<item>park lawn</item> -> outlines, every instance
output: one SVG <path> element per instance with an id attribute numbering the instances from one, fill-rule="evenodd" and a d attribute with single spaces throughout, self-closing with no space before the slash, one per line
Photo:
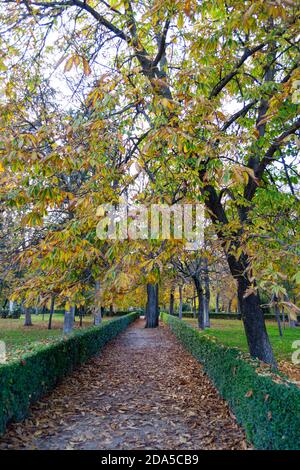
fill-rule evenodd
<path id="1" fill-rule="evenodd" d="M 7 361 L 21 356 L 25 353 L 30 352 L 40 345 L 50 343 L 62 337 L 63 318 L 63 314 L 54 314 L 52 322 L 52 330 L 47 330 L 48 322 L 48 315 L 44 315 L 44 320 L 41 314 L 39 315 L 32 315 L 32 321 L 33 325 L 30 327 L 24 327 L 24 317 L 22 316 L 18 319 L 0 319 L 0 340 L 5 342 L 7 357 Z M 93 325 L 93 316 L 88 316 L 83 319 L 83 328 Z M 79 329 L 79 319 L 76 317 L 75 324 L 75 329 Z M 107 321 L 112 318 L 106 317 L 102 321 Z"/>
<path id="2" fill-rule="evenodd" d="M 231 347 L 236 347 L 244 351 L 248 351 L 247 343 L 242 322 L 238 320 L 233 320 L 211 319 L 211 328 L 206 329 L 203 333 L 214 337 L 222 343 Z M 296 350 L 292 348 L 292 343 L 297 340 L 300 340 L 300 328 L 289 328 L 287 325 L 283 332 L 283 337 L 279 336 L 277 323 L 271 321 L 267 321 L 267 328 L 271 343 L 276 357 L 278 361 L 284 360 L 285 361 L 292 362 L 292 353 Z M 197 320 L 188 318 L 184 321 L 186 321 L 196 327 L 197 327 Z"/>

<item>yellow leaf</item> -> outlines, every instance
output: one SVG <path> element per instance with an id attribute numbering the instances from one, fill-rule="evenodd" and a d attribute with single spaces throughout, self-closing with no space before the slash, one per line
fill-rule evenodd
<path id="1" fill-rule="evenodd" d="M 87 76 L 91 74 L 91 69 L 88 62 L 86 58 L 83 58 L 83 66 L 84 74 Z"/>
<path id="2" fill-rule="evenodd" d="M 103 206 L 99 206 L 97 209 L 96 214 L 96 216 L 101 217 L 103 217 L 105 214 L 105 210 Z"/>
<path id="3" fill-rule="evenodd" d="M 4 172 L 5 170 L 3 165 L 1 161 L 0 163 L 0 172 Z"/>
<path id="4" fill-rule="evenodd" d="M 80 56 L 78 55 L 77 54 L 74 58 L 74 63 L 77 67 L 80 63 Z"/>
<path id="5" fill-rule="evenodd" d="M 179 13 L 177 24 L 178 29 L 182 29 L 183 28 L 184 20 L 182 13 Z"/>
<path id="6" fill-rule="evenodd" d="M 66 72 L 70 71 L 74 63 L 74 58 L 75 57 L 71 56 L 66 63 L 64 68 L 64 72 Z"/>

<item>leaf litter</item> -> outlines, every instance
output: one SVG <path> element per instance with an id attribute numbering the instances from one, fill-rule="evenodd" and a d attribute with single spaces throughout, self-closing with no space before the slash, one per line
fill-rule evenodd
<path id="1" fill-rule="evenodd" d="M 31 407 L 29 417 L 21 423 L 10 424 L 6 433 L 0 440 L 0 449 L 163 449 L 167 450 L 226 449 L 243 450 L 251 448 L 247 443 L 245 435 L 225 401 L 221 398 L 200 365 L 181 345 L 165 325 L 157 329 L 145 329 L 143 320 L 139 320 L 106 346 L 103 351 L 63 380 L 53 391 Z"/>

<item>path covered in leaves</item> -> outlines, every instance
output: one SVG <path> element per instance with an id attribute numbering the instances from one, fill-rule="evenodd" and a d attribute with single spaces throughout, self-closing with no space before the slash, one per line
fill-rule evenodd
<path id="1" fill-rule="evenodd" d="M 7 433 L 0 441 L 0 449 L 192 449 L 243 449 L 247 447 L 244 434 L 231 413 L 226 403 L 222 400 L 197 361 L 187 353 L 165 325 L 157 329 L 144 329 L 144 320 L 139 320 L 107 346 L 101 353 L 64 380 L 53 392 L 32 407 L 30 417 L 25 422 L 10 425 Z"/>

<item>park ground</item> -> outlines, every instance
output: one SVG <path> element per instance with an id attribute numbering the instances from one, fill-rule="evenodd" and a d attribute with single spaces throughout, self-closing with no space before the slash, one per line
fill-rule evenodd
<path id="1" fill-rule="evenodd" d="M 280 337 L 277 324 L 275 321 L 266 321 L 266 325 L 275 356 L 278 362 L 280 370 L 288 376 L 292 380 L 296 382 L 300 385 L 300 365 L 296 365 L 292 363 L 292 355 L 295 351 L 293 344 L 295 341 L 300 340 L 300 328 L 291 328 L 286 325 L 284 329 L 282 324 L 283 332 L 283 336 Z M 247 352 L 248 350 L 247 342 L 242 322 L 238 320 L 218 319 L 211 319 L 211 328 L 206 329 L 202 334 L 206 334 L 214 337 L 220 342 L 230 347 L 235 347 L 243 351 Z M 197 320 L 188 318 L 184 320 L 196 328 L 197 328 Z"/>
<path id="2" fill-rule="evenodd" d="M 41 315 L 32 315 L 32 319 L 33 325 L 29 327 L 24 327 L 24 317 L 22 316 L 18 319 L 0 319 L 0 341 L 4 341 L 6 346 L 7 359 L 9 360 L 17 358 L 28 352 L 32 351 L 42 345 L 51 343 L 62 337 L 63 319 L 63 314 L 54 314 L 52 322 L 52 330 L 47 330 L 48 322 L 48 315 L 43 316 Z M 82 329 L 93 325 L 93 316 L 85 316 L 83 319 Z M 80 327 L 78 318 L 76 318 L 74 328 L 76 332 Z M 106 317 L 102 320 L 107 321 L 111 319 L 110 317 Z"/>
<path id="3" fill-rule="evenodd" d="M 25 353 L 32 351 L 44 344 L 50 343 L 62 337 L 63 314 L 55 314 L 53 317 L 52 327 L 51 331 L 47 329 L 48 321 L 48 315 L 32 315 L 33 326 L 29 327 L 23 327 L 24 318 L 16 319 L 0 319 L 0 340 L 5 341 L 8 360 L 20 357 Z M 275 321 L 267 321 L 267 327 L 273 349 L 281 371 L 287 375 L 292 380 L 300 384 L 300 365 L 296 365 L 292 363 L 293 345 L 294 341 L 300 340 L 300 328 L 291 328 L 287 326 L 283 329 L 283 336 L 279 337 L 278 327 Z M 206 329 L 202 334 L 213 336 L 220 342 L 230 347 L 236 347 L 247 353 L 247 344 L 242 322 L 238 320 L 233 320 L 211 319 L 211 328 Z M 86 316 L 83 320 L 83 328 L 92 326 L 93 322 L 93 316 Z M 186 318 L 184 321 L 186 321 L 197 329 L 197 319 Z M 75 322 L 75 334 L 79 327 L 79 319 L 77 318 Z M 111 317 L 104 317 L 103 321 L 109 321 Z"/>
<path id="4" fill-rule="evenodd" d="M 144 322 L 141 318 L 133 324 L 105 347 L 103 351 L 67 377 L 47 396 L 32 406 L 30 416 L 22 423 L 9 424 L 8 431 L 0 440 L 0 449 L 84 449 L 166 449 L 190 450 L 199 449 L 232 449 L 243 450 L 249 447 L 245 435 L 225 401 L 220 396 L 199 364 L 181 345 L 164 324 L 158 329 L 144 329 Z"/>

